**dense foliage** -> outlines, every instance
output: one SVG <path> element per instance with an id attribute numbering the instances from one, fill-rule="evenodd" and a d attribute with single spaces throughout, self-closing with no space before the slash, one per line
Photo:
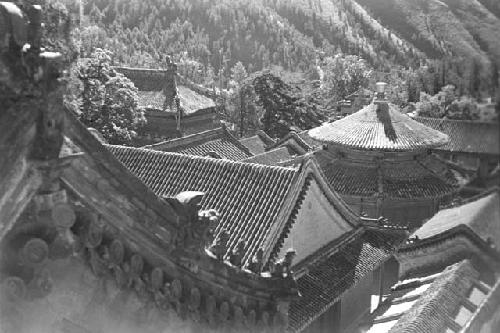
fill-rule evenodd
<path id="1" fill-rule="evenodd" d="M 97 48 L 90 58 L 85 59 L 78 64 L 77 75 L 82 84 L 79 118 L 85 125 L 97 129 L 110 144 L 131 144 L 136 135 L 136 131 L 138 127 L 145 123 L 144 113 L 138 107 L 137 89 L 130 80 L 121 74 L 116 72 L 111 66 L 111 58 L 110 53 Z"/>
<path id="2" fill-rule="evenodd" d="M 233 80 L 235 88 L 231 90 L 226 105 L 225 119 L 237 126 L 240 136 L 253 133 L 256 129 L 262 129 L 269 135 L 273 137 L 282 137 L 292 130 L 300 131 L 312 128 L 321 124 L 325 119 L 324 113 L 321 109 L 320 103 L 313 96 L 304 94 L 298 86 L 284 82 L 277 74 L 270 71 L 262 71 L 254 73 L 237 83 Z M 233 73 L 239 73 L 236 69 Z"/>
<path id="3" fill-rule="evenodd" d="M 336 101 L 344 99 L 345 97 L 363 87 L 368 87 L 369 80 L 372 74 L 372 72 L 364 60 L 356 56 L 348 56 L 344 57 L 337 55 L 338 56 L 326 58 L 324 62 L 324 76 L 322 84 L 322 89 L 326 99 L 331 98 Z"/>
<path id="4" fill-rule="evenodd" d="M 439 92 L 433 96 L 423 93 L 420 95 L 420 101 L 416 103 L 416 114 L 423 117 L 442 118 L 458 120 L 479 120 L 481 117 L 480 109 L 477 101 L 472 98 L 464 96 L 457 96 L 455 87 L 451 85 L 446 86 Z"/>

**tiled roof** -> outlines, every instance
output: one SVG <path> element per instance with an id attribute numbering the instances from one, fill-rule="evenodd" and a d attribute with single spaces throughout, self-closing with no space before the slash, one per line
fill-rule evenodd
<path id="1" fill-rule="evenodd" d="M 180 99 L 180 104 L 185 114 L 191 114 L 199 110 L 201 110 L 215 107 L 215 102 L 211 99 L 200 94 L 199 94 L 185 86 L 179 85 L 177 87 L 179 99 Z"/>
<path id="2" fill-rule="evenodd" d="M 309 130 L 304 130 L 306 131 L 299 132 L 298 135 L 301 139 L 311 147 L 313 148 L 313 149 L 321 146 L 322 144 L 321 142 L 314 139 L 309 135 Z"/>
<path id="3" fill-rule="evenodd" d="M 390 197 L 403 198 L 438 197 L 451 193 L 458 188 L 458 184 L 451 183 L 454 179 L 447 179 L 440 176 L 417 161 L 408 161 L 410 162 L 394 163 L 387 162 L 382 164 L 382 183 L 383 192 L 388 194 Z"/>
<path id="4" fill-rule="evenodd" d="M 315 140 L 355 149 L 370 150 L 397 151 L 409 151 L 417 149 L 437 147 L 446 143 L 448 139 L 446 135 L 422 124 L 399 112 L 398 108 L 391 104 L 378 104 L 372 103 L 361 110 L 340 120 L 331 123 L 327 123 L 319 127 L 309 130 L 309 135 Z"/>
<path id="5" fill-rule="evenodd" d="M 155 69 L 135 68 L 115 67 L 116 70 L 130 79 L 138 89 L 139 107 L 145 108 L 151 110 L 163 110 L 163 106 L 165 99 L 162 89 L 164 88 L 167 77 L 167 70 Z M 177 94 L 180 100 L 180 104 L 184 114 L 188 115 L 196 112 L 202 110 L 215 107 L 215 103 L 212 99 L 202 95 L 183 85 L 177 85 Z"/>
<path id="6" fill-rule="evenodd" d="M 184 154 L 200 156 L 208 156 L 213 154 L 222 158 L 236 161 L 245 159 L 252 156 L 247 147 L 243 145 L 233 136 L 229 133 L 225 127 L 215 129 L 197 133 L 187 136 L 162 142 L 144 147 L 150 149 L 173 152 L 178 152 Z"/>
<path id="7" fill-rule="evenodd" d="M 496 123 L 489 123 L 473 121 L 440 119 L 435 118 L 415 117 L 414 119 L 428 126 L 447 134 L 449 138 L 449 142 L 438 149 L 447 150 L 454 152 L 481 153 L 494 154 L 500 154 L 500 124 Z"/>
<path id="8" fill-rule="evenodd" d="M 362 164 L 343 163 L 338 160 L 331 161 L 320 158 L 318 158 L 321 167 L 328 181 L 336 191 L 342 194 L 368 196 L 378 193 L 378 172 L 376 167 L 366 166 Z"/>
<path id="9" fill-rule="evenodd" d="M 216 231 L 218 234 L 224 227 L 230 234 L 230 245 L 228 252 L 232 250 L 239 240 L 245 240 L 247 244 L 245 261 L 260 247 L 268 240 L 271 228 L 278 218 L 287 196 L 291 190 L 295 177 L 298 173 L 297 169 L 261 165 L 157 151 L 147 149 L 117 146 L 108 146 L 109 150 L 133 173 L 159 196 L 174 196 L 183 191 L 200 191 L 206 194 L 201 203 L 203 209 L 214 208 L 220 213 L 221 219 Z"/>
<path id="10" fill-rule="evenodd" d="M 180 104 L 183 111 L 186 115 L 192 114 L 200 110 L 202 110 L 215 107 L 215 103 L 210 99 L 195 92 L 184 86 L 177 86 L 178 95 L 180 100 Z M 138 91 L 138 103 L 139 107 L 151 110 L 156 110 L 160 111 L 163 110 L 163 106 L 165 99 L 165 97 L 162 91 Z"/>
<path id="11" fill-rule="evenodd" d="M 269 165 L 277 165 L 282 162 L 288 161 L 295 156 L 290 155 L 289 150 L 285 147 L 281 147 L 263 153 L 255 156 L 250 157 L 242 161 L 250 163 L 255 163 Z"/>
<path id="12" fill-rule="evenodd" d="M 390 319 L 395 322 L 393 326 L 378 332 L 403 333 L 439 333 L 444 332 L 449 328 L 453 333 L 464 326 L 454 320 L 466 301 L 466 307 L 473 313 L 476 306 L 466 300 L 473 286 L 479 284 L 479 273 L 467 259 L 447 267 L 444 271 L 434 275 L 408 279 L 400 282 L 394 286 L 393 290 L 386 300 L 370 315 L 371 319 L 368 325 L 373 327 Z M 404 307 L 405 303 L 410 306 L 409 310 Z"/>
<path id="13" fill-rule="evenodd" d="M 262 154 L 266 151 L 268 146 L 274 144 L 274 140 L 273 140 L 266 134 L 262 131 L 258 131 L 260 132 L 251 137 L 245 138 L 239 140 L 244 146 L 248 148 L 250 152 L 254 155 Z"/>
<path id="14" fill-rule="evenodd" d="M 436 236 L 442 233 L 462 225 L 468 227 L 476 234 L 485 241 L 489 239 L 494 242 L 496 248 L 500 248 L 500 198 L 498 188 L 488 194 L 472 200 L 457 207 L 441 210 L 412 235 L 422 240 Z"/>
<path id="15" fill-rule="evenodd" d="M 286 146 L 290 150 L 292 154 L 303 154 L 309 151 L 312 151 L 314 146 L 311 145 L 305 140 L 295 131 L 291 131 L 285 136 L 273 144 L 269 146 L 269 149 L 282 146 Z"/>
<path id="16" fill-rule="evenodd" d="M 127 67 L 113 67 L 116 71 L 124 75 L 132 81 L 139 91 L 161 91 L 165 83 L 166 78 L 167 74 L 167 70 L 161 69 L 134 68 Z"/>
<path id="17" fill-rule="evenodd" d="M 357 231 L 351 238 L 346 240 L 341 244 L 333 244 L 334 251 L 328 255 L 308 266 L 305 274 L 299 277 L 297 281 L 302 297 L 292 302 L 289 311 L 289 330 L 295 332 L 302 330 L 335 303 L 343 293 L 351 288 L 365 276 L 373 271 L 393 253 L 395 244 L 403 240 L 403 236 L 389 235 L 370 230 L 362 230 L 361 232 Z"/>
<path id="18" fill-rule="evenodd" d="M 188 147 L 179 151 L 180 153 L 192 155 L 203 156 L 207 156 L 209 153 L 214 152 L 218 155 L 224 158 L 232 160 L 241 160 L 246 158 L 250 155 L 239 147 L 235 146 L 233 142 L 225 138 L 220 138 L 198 145 Z"/>
<path id="19" fill-rule="evenodd" d="M 165 97 L 162 91 L 139 91 L 138 94 L 138 105 L 140 108 L 152 110 L 163 110 L 163 104 L 165 100 Z"/>
<path id="20" fill-rule="evenodd" d="M 392 198 L 414 198 L 437 197 L 453 192 L 459 186 L 451 175 L 444 174 L 433 165 L 415 160 L 396 163 L 392 163 L 387 161 L 376 164 L 371 164 L 341 159 L 333 159 L 328 154 L 323 151 L 316 151 L 315 155 L 326 177 L 333 188 L 341 194 L 352 195 L 369 196 L 381 192 Z"/>

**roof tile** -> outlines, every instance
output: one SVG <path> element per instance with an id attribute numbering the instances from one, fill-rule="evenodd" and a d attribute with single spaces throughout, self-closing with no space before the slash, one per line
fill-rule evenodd
<path id="1" fill-rule="evenodd" d="M 446 135 L 422 124 L 399 112 L 396 106 L 389 104 L 378 104 L 372 103 L 361 110 L 340 120 L 331 123 L 327 123 L 319 127 L 309 130 L 308 134 L 313 139 L 321 142 L 334 144 L 355 149 L 393 151 L 408 151 L 425 148 L 437 147 L 447 143 L 448 139 Z"/>
<path id="2" fill-rule="evenodd" d="M 180 138 L 165 141 L 145 147 L 157 150 L 182 153 L 183 154 L 202 156 L 210 156 L 212 153 L 221 158 L 233 160 L 242 160 L 251 157 L 252 155 L 249 150 L 228 132 L 224 127 L 204 131 Z"/>
<path id="3" fill-rule="evenodd" d="M 267 165 L 278 165 L 279 163 L 291 160 L 294 156 L 290 154 L 289 150 L 285 147 L 279 147 L 281 148 L 274 149 L 260 154 L 255 156 L 250 157 L 242 161 L 250 163 L 255 163 Z"/>
<path id="4" fill-rule="evenodd" d="M 380 163 L 380 172 L 377 164 L 371 165 L 359 162 L 339 159 L 332 159 L 330 155 L 321 151 L 317 151 L 315 155 L 327 179 L 333 188 L 341 194 L 348 195 L 353 195 L 370 196 L 379 192 L 379 177 L 381 180 L 383 193 L 392 198 L 409 198 L 438 197 L 452 192 L 456 189 L 456 185 L 452 176 L 447 178 L 440 174 L 439 170 L 417 160 L 412 160 L 404 162 L 394 163 L 386 161 Z"/>
<path id="5" fill-rule="evenodd" d="M 206 194 L 201 203 L 203 209 L 216 208 L 222 216 L 216 230 L 217 234 L 224 228 L 230 233 L 230 245 L 228 252 L 232 250 L 239 240 L 245 240 L 247 244 L 245 260 L 255 253 L 258 248 L 264 245 L 273 224 L 276 220 L 285 201 L 286 195 L 292 188 L 294 176 L 298 173 L 298 169 L 268 166 L 195 156 L 137 148 L 109 145 L 108 149 L 133 173 L 137 176 L 159 196 L 174 196 L 183 191 L 200 191 Z"/>
<path id="6" fill-rule="evenodd" d="M 474 121 L 441 119 L 420 117 L 415 117 L 414 119 L 429 127 L 447 134 L 449 138 L 449 142 L 445 145 L 438 148 L 442 150 L 447 150 L 455 152 L 480 153 L 493 154 L 500 155 L 500 125 L 497 123 L 489 123 Z"/>
<path id="7" fill-rule="evenodd" d="M 375 231 L 365 230 L 338 246 L 334 253 L 310 265 L 307 272 L 297 280 L 302 298 L 291 302 L 289 313 L 289 331 L 299 331 L 303 329 L 335 303 L 344 292 L 351 288 L 367 274 L 371 272 L 392 254 L 394 244 L 401 241 L 404 236 L 386 235 Z"/>
<path id="8" fill-rule="evenodd" d="M 500 197 L 497 189 L 494 192 L 487 195 L 466 203 L 457 207 L 446 209 L 440 211 L 420 228 L 415 232 L 413 236 L 417 236 L 420 240 L 436 236 L 453 228 L 463 225 L 468 227 L 480 237 L 484 240 L 490 239 L 495 242 L 496 247 L 500 249 Z"/>
<path id="9" fill-rule="evenodd" d="M 248 148 L 250 152 L 254 155 L 262 154 L 263 153 L 267 150 L 268 146 L 274 144 L 274 141 L 266 134 L 262 131 L 260 131 L 255 135 L 247 138 L 243 138 L 239 140 L 244 146 Z"/>
<path id="10" fill-rule="evenodd" d="M 474 282 L 479 280 L 479 274 L 467 259 L 463 261 L 447 267 L 440 276 L 435 279 L 430 286 L 419 298 L 412 308 L 400 317 L 398 321 L 389 332 L 392 333 L 398 332 L 413 333 L 436 333 L 445 331 L 449 324 L 453 319 L 455 315 Z"/>

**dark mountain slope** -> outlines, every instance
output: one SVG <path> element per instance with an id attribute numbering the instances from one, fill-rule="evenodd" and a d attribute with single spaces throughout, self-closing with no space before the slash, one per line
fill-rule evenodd
<path id="1" fill-rule="evenodd" d="M 364 6 L 374 17 L 379 18 L 383 25 L 398 33 L 432 58 L 447 55 L 469 59 L 475 59 L 484 65 L 488 64 L 490 59 L 495 59 L 500 65 L 500 44 L 498 40 L 500 33 L 500 19 L 497 13 L 499 8 L 498 1 L 482 0 L 395 0 L 355 0 L 360 4 Z"/>

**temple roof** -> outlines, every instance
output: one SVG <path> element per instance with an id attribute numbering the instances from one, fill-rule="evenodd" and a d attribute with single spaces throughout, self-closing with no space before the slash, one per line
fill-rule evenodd
<path id="1" fill-rule="evenodd" d="M 118 146 L 108 146 L 110 151 L 133 173 L 138 177 L 159 196 L 174 196 L 183 191 L 200 191 L 206 194 L 201 203 L 203 209 L 215 208 L 221 215 L 221 219 L 216 231 L 217 234 L 224 228 L 230 233 L 230 239 L 228 253 L 236 245 L 239 240 L 245 240 L 247 244 L 245 259 L 256 251 L 259 247 L 263 246 L 273 226 L 291 189 L 298 171 L 292 168 L 274 167 L 217 159 L 143 149 Z"/>
<path id="2" fill-rule="evenodd" d="M 401 332 L 410 333 L 457 332 L 465 329 L 465 332 L 476 332 L 467 330 L 468 324 L 475 317 L 485 308 L 481 306 L 486 301 L 491 301 L 493 294 L 497 294 L 495 298 L 496 306 L 492 306 L 490 310 L 494 310 L 498 304 L 498 286 L 492 287 L 481 281 L 479 272 L 474 268 L 469 260 L 463 260 L 447 267 L 438 273 L 410 278 L 401 281 L 392 287 L 392 292 L 384 302 L 370 315 L 370 319 L 363 329 L 368 333 L 392 333 Z"/>
<path id="3" fill-rule="evenodd" d="M 323 142 L 353 149 L 368 150 L 395 151 L 410 151 L 420 149 L 437 147 L 447 143 L 448 139 L 447 135 L 435 130 L 420 123 L 401 113 L 395 105 L 384 103 L 377 104 L 372 103 L 359 111 L 340 120 L 330 123 L 326 123 L 309 131 L 310 138 Z"/>
<path id="4" fill-rule="evenodd" d="M 296 132 L 292 131 L 285 136 L 268 147 L 269 149 L 277 147 L 285 146 L 294 154 L 298 154 L 302 155 L 309 151 L 313 150 L 313 146 Z"/>
<path id="5" fill-rule="evenodd" d="M 177 93 L 179 97 L 181 107 L 185 115 L 189 115 L 197 112 L 203 110 L 216 107 L 214 101 L 209 98 L 199 94 L 185 86 L 179 85 L 177 87 Z M 165 98 L 165 96 L 162 91 L 138 91 L 138 106 L 147 110 L 151 110 L 162 111 Z M 170 112 L 167 109 L 166 112 Z"/>
<path id="6" fill-rule="evenodd" d="M 297 281 L 302 297 L 291 303 L 289 313 L 289 330 L 295 332 L 300 331 L 329 309 L 344 293 L 355 285 L 364 277 L 369 274 L 393 254 L 395 246 L 407 237 L 404 233 L 383 233 L 378 231 L 366 229 L 358 229 L 344 239 L 334 241 L 322 251 L 318 251 L 313 257 L 306 258 L 303 263 L 299 263 L 296 269 L 299 273 Z M 303 268 L 303 275 L 299 274 Z"/>
<path id="7" fill-rule="evenodd" d="M 133 68 L 123 67 L 115 67 L 116 70 L 124 75 L 131 80 L 138 89 L 139 107 L 151 110 L 162 111 L 165 98 L 165 96 L 162 90 L 165 86 L 165 80 L 167 80 L 166 70 L 158 69 Z M 187 86 L 177 84 L 177 94 L 180 100 L 181 107 L 185 115 L 196 113 L 198 111 L 216 107 L 213 100 L 191 89 Z"/>
<path id="8" fill-rule="evenodd" d="M 248 158 L 242 161 L 250 163 L 255 163 L 267 165 L 278 165 L 283 162 L 291 160 L 294 156 L 290 154 L 289 150 L 285 147 L 280 147 L 275 149 L 267 151 L 262 153 Z"/>
<path id="9" fill-rule="evenodd" d="M 458 188 L 457 180 L 453 171 L 449 170 L 444 163 L 434 159 L 433 156 L 426 156 L 420 159 L 397 162 L 381 161 L 377 164 L 370 164 L 344 159 L 334 159 L 325 151 L 316 151 L 315 155 L 325 175 L 333 189 L 342 194 L 349 195 L 371 196 L 377 193 L 383 193 L 389 197 L 396 198 L 414 198 L 439 197 L 452 192 Z"/>
<path id="10" fill-rule="evenodd" d="M 220 222 L 216 230 L 217 234 L 224 228 L 230 235 L 229 245 L 226 254 L 230 252 L 241 239 L 247 242 L 243 262 L 247 261 L 261 246 L 264 250 L 264 259 L 267 260 L 276 253 L 276 247 L 280 244 L 296 218 L 296 210 L 301 204 L 312 178 L 322 184 L 323 193 L 332 206 L 348 224 L 354 225 L 358 224 L 358 218 L 322 178 L 318 173 L 319 169 L 314 159 L 306 159 L 296 167 L 288 167 L 272 166 L 180 154 L 147 149 L 108 145 L 108 150 L 134 174 L 159 196 L 174 196 L 181 191 L 198 191 L 206 193 L 201 202 L 202 209 L 214 208 L 220 213 Z"/>
<path id="11" fill-rule="evenodd" d="M 169 140 L 146 146 L 143 148 L 172 152 L 176 152 L 184 154 L 200 156 L 208 156 L 222 158 L 232 160 L 242 160 L 253 156 L 249 149 L 241 143 L 223 126 L 222 127 L 197 133 L 180 138 Z"/>
<path id="12" fill-rule="evenodd" d="M 269 146 L 275 143 L 273 139 L 269 137 L 266 133 L 262 131 L 258 131 L 256 135 L 247 138 L 243 138 L 239 140 L 245 147 L 247 147 L 252 154 L 255 155 L 261 154 L 265 152 Z"/>
<path id="13" fill-rule="evenodd" d="M 495 154 L 500 155 L 500 127 L 498 123 L 490 123 L 475 121 L 442 119 L 419 117 L 415 117 L 414 119 L 429 127 L 447 134 L 450 142 L 438 148 L 442 150 L 448 150 L 453 152 L 476 153 Z"/>
<path id="14" fill-rule="evenodd" d="M 467 227 L 485 242 L 493 241 L 496 247 L 500 250 L 500 199 L 498 188 L 476 197 L 471 198 L 459 206 L 442 210 L 435 215 L 412 235 L 412 237 L 418 237 L 419 240 L 425 240 L 436 236 L 461 226 Z"/>
<path id="15" fill-rule="evenodd" d="M 309 130 L 306 130 L 298 133 L 297 134 L 307 145 L 313 149 L 318 147 L 321 146 L 321 142 L 318 141 L 312 138 L 309 134 Z"/>

